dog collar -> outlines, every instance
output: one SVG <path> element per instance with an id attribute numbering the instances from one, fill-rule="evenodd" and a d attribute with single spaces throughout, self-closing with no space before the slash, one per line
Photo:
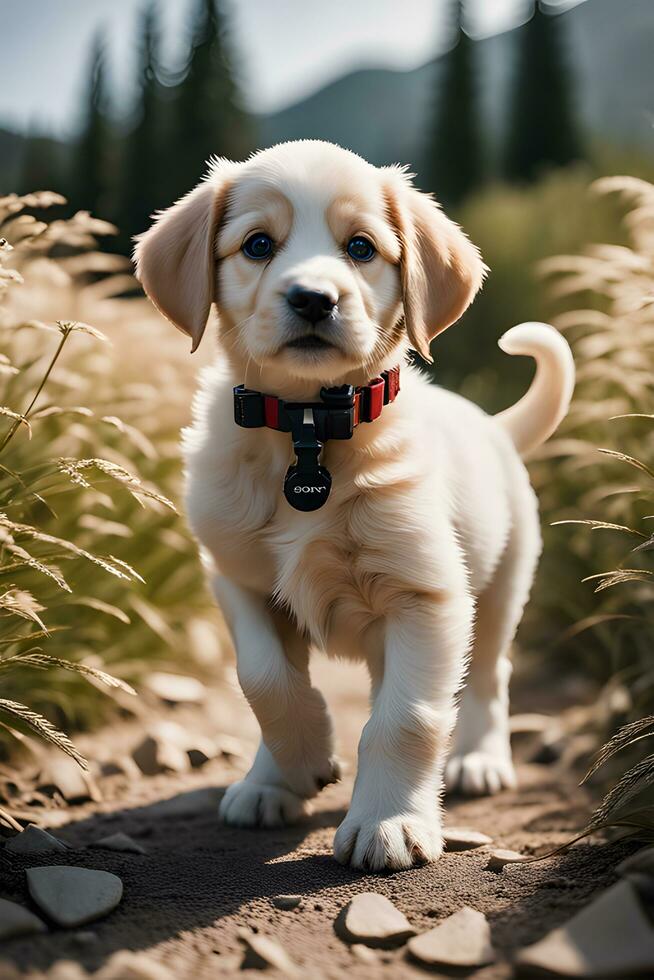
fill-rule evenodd
<path id="1" fill-rule="evenodd" d="M 313 511 L 324 505 L 331 490 L 331 473 L 318 461 L 324 444 L 328 439 L 351 439 L 356 426 L 364 422 L 372 422 L 380 416 L 385 405 L 394 401 L 400 389 L 400 367 L 385 371 L 366 385 L 357 387 L 350 385 L 321 389 L 319 402 L 293 402 L 252 390 L 240 385 L 234 388 L 234 419 L 237 425 L 246 428 L 265 427 L 279 431 L 291 433 L 297 461 L 289 467 L 284 480 L 284 494 L 291 507 L 301 511 Z"/>

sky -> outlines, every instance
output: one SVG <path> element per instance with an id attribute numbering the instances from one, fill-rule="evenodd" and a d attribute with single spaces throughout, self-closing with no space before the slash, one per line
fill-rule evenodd
<path id="1" fill-rule="evenodd" d="M 384 66 L 405 70 L 416 67 L 448 47 L 447 15 L 448 0 L 223 0 L 232 13 L 234 41 L 240 54 L 242 91 L 249 107 L 258 111 L 271 111 L 293 102 L 355 67 Z M 23 131 L 39 130 L 63 137 L 76 130 L 78 108 L 85 78 L 90 41 L 99 30 L 105 38 L 112 85 L 120 106 L 128 99 L 134 72 L 134 33 L 145 0 L 0 0 L 1 21 L 0 48 L 3 82 L 0 86 L 0 125 Z M 524 19 L 530 0 L 469 0 L 469 30 L 475 37 L 506 31 Z M 165 59 L 174 67 L 184 49 L 184 25 L 189 6 L 197 0 L 158 0 L 163 30 Z M 553 0 L 563 8 L 584 0 Z"/>

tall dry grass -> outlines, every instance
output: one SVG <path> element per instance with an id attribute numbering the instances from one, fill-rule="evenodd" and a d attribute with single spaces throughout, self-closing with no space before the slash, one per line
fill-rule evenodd
<path id="1" fill-rule="evenodd" d="M 136 688 L 150 665 L 179 664 L 185 672 L 198 672 L 219 661 L 221 644 L 218 620 L 206 594 L 195 546 L 171 501 L 180 497 L 179 427 L 188 417 L 194 375 L 184 367 L 186 351 L 141 299 L 118 298 L 133 283 L 125 259 L 99 252 L 95 237 L 112 232 L 112 227 L 82 212 L 67 220 L 39 220 L 29 212 L 48 215 L 61 202 L 57 195 L 41 194 L 0 198 L 0 236 L 4 239 L 0 267 L 0 490 L 0 653 L 1 693 L 6 702 L 25 703 L 57 725 L 84 726 L 99 719 L 111 703 L 97 689 L 105 669 Z M 81 665 L 82 674 L 56 662 L 65 660 Z M 123 701 L 125 686 L 110 689 Z"/>
<path id="2" fill-rule="evenodd" d="M 541 271 L 552 281 L 554 292 L 572 307 L 554 321 L 572 342 L 579 378 L 572 409 L 558 437 L 545 447 L 532 469 L 546 514 L 556 518 L 548 532 L 542 581 L 550 581 L 540 612 L 560 618 L 562 612 L 577 621 L 566 632 L 562 649 L 576 666 L 605 689 L 592 714 L 595 725 L 606 732 L 619 728 L 600 751 L 588 775 L 593 777 L 600 768 L 626 758 L 626 770 L 618 777 L 589 824 L 590 830 L 616 825 L 646 837 L 654 836 L 654 753 L 647 750 L 654 732 L 654 668 L 651 651 L 654 622 L 654 532 L 654 389 L 651 370 L 654 359 L 654 185 L 629 177 L 597 180 L 593 189 L 599 195 L 620 195 L 628 207 L 625 222 L 630 242 L 624 246 L 593 245 L 580 255 L 557 257 L 541 264 Z"/>
<path id="3" fill-rule="evenodd" d="M 556 438 L 546 445 L 531 466 L 547 524 L 562 521 L 589 522 L 565 527 L 546 527 L 546 543 L 532 618 L 535 634 L 545 638 L 570 626 L 559 648 L 563 656 L 573 658 L 574 666 L 601 682 L 628 685 L 635 704 L 648 710 L 653 704 L 649 650 L 652 590 L 647 567 L 648 545 L 625 556 L 625 535 L 635 549 L 648 538 L 647 523 L 653 502 L 650 466 L 654 458 L 654 426 L 646 414 L 654 408 L 651 369 L 654 358 L 654 190 L 649 183 L 629 178 L 606 178 L 593 184 L 596 195 L 620 194 L 630 206 L 624 221 L 631 241 L 625 246 L 591 245 L 581 255 L 552 258 L 540 264 L 556 296 L 571 308 L 555 317 L 553 322 L 571 341 L 577 366 L 577 385 L 571 411 Z"/>

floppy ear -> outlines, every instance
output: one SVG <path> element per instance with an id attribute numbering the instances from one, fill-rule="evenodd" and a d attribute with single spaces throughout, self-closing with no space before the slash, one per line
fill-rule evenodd
<path id="1" fill-rule="evenodd" d="M 476 247 L 456 224 L 446 217 L 434 199 L 413 187 L 410 180 L 400 168 L 388 168 L 390 178 L 386 191 L 387 210 L 399 237 L 401 252 L 401 278 L 406 329 L 412 346 L 426 361 L 432 361 L 429 346 L 434 337 L 460 318 L 480 288 L 487 270 Z"/>
<path id="2" fill-rule="evenodd" d="M 225 159 L 213 162 L 209 175 L 190 192 L 165 211 L 158 213 L 150 229 L 137 237 L 134 255 L 136 274 L 149 298 L 161 313 L 177 327 L 189 335 L 192 341 L 192 353 L 196 350 L 202 338 L 212 304 L 216 298 L 216 271 L 215 240 L 229 189 L 232 171 L 236 165 Z"/>

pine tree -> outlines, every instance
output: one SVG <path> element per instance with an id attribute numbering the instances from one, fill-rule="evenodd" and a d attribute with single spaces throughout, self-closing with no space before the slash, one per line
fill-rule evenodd
<path id="1" fill-rule="evenodd" d="M 230 57 L 230 43 L 222 0 L 195 0 L 196 5 L 192 23 L 190 52 L 186 74 L 179 86 L 173 106 L 176 111 L 169 176 L 172 183 L 168 196 L 173 198 L 188 190 L 204 171 L 206 162 L 212 154 L 240 158 L 251 149 L 250 125 L 247 115 L 238 102 L 238 89 L 234 78 Z"/>
<path id="2" fill-rule="evenodd" d="M 20 167 L 20 173 L 18 185 L 15 189 L 20 193 L 28 193 L 38 190 L 51 190 L 60 192 L 64 190 L 60 154 L 60 148 L 54 140 L 40 132 L 35 126 L 25 137 Z"/>
<path id="3" fill-rule="evenodd" d="M 442 73 L 439 77 L 439 90 L 435 125 L 430 139 L 426 172 L 430 188 L 440 200 L 447 204 L 456 204 L 481 184 L 484 174 L 484 152 L 480 118 L 475 60 L 475 44 L 464 29 L 464 0 L 455 0 L 452 16 L 456 40 L 453 47 L 443 58 Z"/>
<path id="4" fill-rule="evenodd" d="M 106 179 L 110 139 L 105 78 L 103 37 L 99 34 L 94 39 L 91 51 L 89 76 L 85 88 L 86 104 L 81 133 L 78 143 L 74 150 L 73 179 L 68 196 L 75 207 L 91 211 L 99 216 L 106 212 L 108 189 Z"/>
<path id="5" fill-rule="evenodd" d="M 125 137 L 120 199 L 117 221 L 120 233 L 119 244 L 122 250 L 129 250 L 132 237 L 146 229 L 153 211 L 170 203 L 163 198 L 161 190 L 161 172 L 167 165 L 165 158 L 161 153 L 161 87 L 157 72 L 157 54 L 159 42 L 156 1 L 152 0 L 143 13 L 141 24 L 135 111 L 133 124 Z"/>
<path id="6" fill-rule="evenodd" d="M 547 167 L 564 165 L 584 156 L 581 141 L 574 114 L 572 92 L 573 82 L 565 55 L 565 43 L 563 18 L 546 10 L 540 0 L 536 0 L 532 17 L 520 30 L 512 103 L 509 108 L 504 173 L 509 180 L 532 180 Z"/>

